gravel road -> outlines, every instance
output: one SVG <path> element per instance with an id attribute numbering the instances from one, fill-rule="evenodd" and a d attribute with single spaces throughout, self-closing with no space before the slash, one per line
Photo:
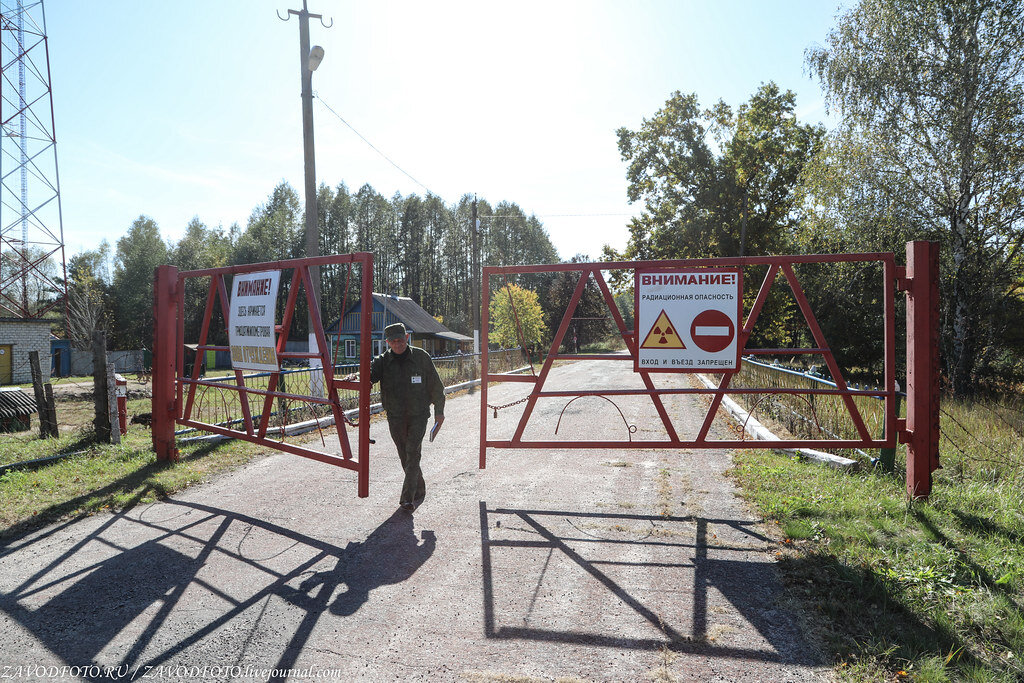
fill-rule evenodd
<path id="1" fill-rule="evenodd" d="M 28 672 L 24 667 L 70 667 L 63 680 L 108 680 L 106 672 L 172 680 L 301 680 L 314 676 L 363 681 L 425 680 L 794 681 L 825 679 L 829 673 L 781 601 L 771 541 L 723 473 L 732 462 L 726 451 L 618 450 L 490 450 L 485 470 L 478 469 L 479 393 L 449 399 L 446 422 L 436 441 L 423 447 L 428 498 L 413 515 L 397 509 L 401 472 L 383 420 L 372 424 L 371 497 L 359 500 L 352 472 L 286 454 L 275 454 L 159 503 L 48 527 L 0 547 L 0 671 Z M 664 432 L 648 399 L 541 401 L 525 437 L 535 439 L 628 439 L 627 423 L 637 426 L 633 440 L 662 438 Z M 553 370 L 549 388 L 639 387 L 628 362 L 579 362 Z M 703 412 L 694 399 L 678 396 L 667 403 L 681 437 L 696 430 Z M 510 437 L 522 404 L 489 416 L 490 438 Z M 525 395 L 527 384 L 493 385 L 488 401 L 498 406 Z"/>

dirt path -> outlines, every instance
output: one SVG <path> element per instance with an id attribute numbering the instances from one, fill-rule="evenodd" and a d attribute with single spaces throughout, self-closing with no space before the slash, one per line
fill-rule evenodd
<path id="1" fill-rule="evenodd" d="M 93 392 L 93 383 L 91 378 L 86 379 L 78 378 L 52 378 L 51 382 L 55 396 L 78 400 L 91 399 Z M 138 373 L 130 373 L 122 375 L 127 381 L 128 392 L 131 398 L 147 397 L 152 395 L 152 385 L 149 376 Z"/>
<path id="2" fill-rule="evenodd" d="M 396 510 L 401 474 L 384 422 L 375 422 L 370 498 L 357 499 L 354 475 L 334 467 L 280 453 L 161 503 L 50 527 L 0 548 L 0 665 L 126 666 L 181 681 L 205 665 L 207 680 L 267 679 L 274 668 L 331 672 L 346 680 L 552 680 L 804 681 L 828 674 L 780 601 L 771 543 L 722 472 L 731 464 L 728 452 L 647 450 L 597 451 L 490 451 L 486 470 L 477 468 L 479 397 L 471 394 L 450 400 L 444 429 L 433 444 L 425 445 L 426 502 L 413 515 Z M 626 438 L 626 423 L 637 425 L 634 440 L 658 437 L 653 408 L 641 401 L 563 400 L 541 403 L 526 438 L 571 438 Z M 626 363 L 604 362 L 567 365 L 552 374 L 560 387 L 636 385 Z M 693 423 L 701 412 L 689 399 L 675 398 L 669 408 L 679 423 Z M 492 439 L 511 432 L 521 405 L 490 419 Z M 525 393 L 525 385 L 505 384 L 491 391 L 490 403 L 506 404 Z"/>

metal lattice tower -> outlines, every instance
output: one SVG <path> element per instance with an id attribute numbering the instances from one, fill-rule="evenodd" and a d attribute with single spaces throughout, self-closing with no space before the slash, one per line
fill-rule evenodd
<path id="1" fill-rule="evenodd" d="M 66 269 L 56 150 L 56 142 L 43 0 L 0 0 L 1 78 L 0 119 L 2 126 L 0 160 L 0 317 L 39 318 L 59 306 L 66 306 Z"/>

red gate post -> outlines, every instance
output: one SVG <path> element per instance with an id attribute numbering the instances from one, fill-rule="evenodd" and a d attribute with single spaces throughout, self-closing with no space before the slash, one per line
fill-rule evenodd
<path id="1" fill-rule="evenodd" d="M 361 254 L 360 258 L 362 283 L 360 321 L 359 379 L 360 385 L 359 393 L 358 434 L 358 497 L 369 497 L 369 456 L 370 398 L 372 387 L 370 380 L 370 370 L 372 342 L 373 276 L 373 254 Z M 343 426 L 338 424 L 337 428 L 341 430 Z"/>
<path id="2" fill-rule="evenodd" d="M 176 415 L 175 384 L 178 349 L 177 338 L 178 298 L 177 294 L 178 270 L 175 266 L 162 265 L 155 268 L 153 309 L 154 329 L 152 378 L 153 384 L 152 419 L 152 431 L 153 447 L 158 460 L 176 461 L 178 457 L 174 436 Z"/>
<path id="3" fill-rule="evenodd" d="M 939 303 L 938 283 L 939 267 L 939 246 L 938 242 L 914 241 L 906 244 L 907 340 L 906 344 L 907 364 L 907 409 L 906 428 L 900 439 L 907 444 L 906 481 L 907 493 L 912 498 L 925 498 L 930 494 L 932 483 L 931 473 L 939 467 L 939 356 L 938 349 Z"/>
<path id="4" fill-rule="evenodd" d="M 489 284 L 490 270 L 484 267 L 481 278 L 481 285 L 480 334 L 481 338 L 480 347 L 481 357 L 480 416 L 480 429 L 479 468 L 483 470 L 486 466 L 487 420 L 487 408 L 489 373 L 489 310 L 490 288 Z"/>

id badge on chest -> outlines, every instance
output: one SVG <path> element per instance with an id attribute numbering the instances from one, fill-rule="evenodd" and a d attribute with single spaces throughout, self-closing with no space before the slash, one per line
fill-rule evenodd
<path id="1" fill-rule="evenodd" d="M 414 384 L 421 384 L 422 382 L 422 376 L 420 375 L 412 375 L 411 378 L 411 383 Z"/>

